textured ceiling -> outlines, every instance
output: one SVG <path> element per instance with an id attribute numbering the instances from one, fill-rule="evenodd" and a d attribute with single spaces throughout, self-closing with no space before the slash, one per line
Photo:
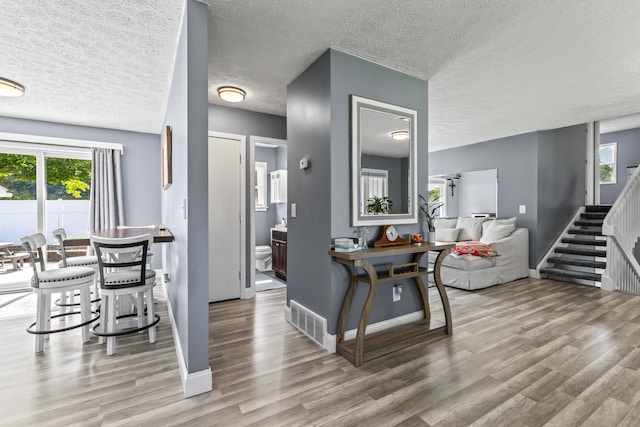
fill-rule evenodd
<path id="1" fill-rule="evenodd" d="M 26 94 L 19 98 L 0 98 L 0 115 L 14 117 L 145 132 L 159 133 L 166 108 L 169 87 L 183 7 L 182 0 L 48 0 L 30 1 L 0 0 L 0 50 L 2 57 L 0 64 L 0 76 L 20 82 L 26 87 Z"/>
<path id="2" fill-rule="evenodd" d="M 349 0 L 277 0 L 209 0 L 209 98 L 212 103 L 283 115 L 286 110 L 286 86 L 330 46 L 429 81 L 429 149 L 434 150 L 543 129 L 548 129 L 640 112 L 640 24 L 640 4 L 635 0 Z M 46 0 L 24 2 L 0 0 L 0 47 L 2 54 L 0 75 L 23 83 L 28 90 L 23 98 L 0 98 L 0 115 L 100 127 L 159 133 L 164 115 L 184 0 L 89 0 Z M 247 88 L 247 100 L 241 104 L 226 104 L 214 95 L 215 88 L 226 83 Z"/>

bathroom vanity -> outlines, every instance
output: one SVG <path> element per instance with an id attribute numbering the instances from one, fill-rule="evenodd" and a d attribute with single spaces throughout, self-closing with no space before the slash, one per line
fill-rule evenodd
<path id="1" fill-rule="evenodd" d="M 287 233 L 286 228 L 280 229 L 275 228 L 271 229 L 272 259 L 272 267 L 277 277 L 286 281 L 287 261 Z"/>

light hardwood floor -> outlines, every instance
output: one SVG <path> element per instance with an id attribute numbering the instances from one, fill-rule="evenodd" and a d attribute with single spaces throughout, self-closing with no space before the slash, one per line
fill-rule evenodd
<path id="1" fill-rule="evenodd" d="M 211 393 L 183 400 L 175 352 L 163 301 L 159 302 L 160 324 L 158 342 L 150 345 L 142 335 L 118 339 L 116 357 L 107 357 L 96 339 L 82 347 L 78 330 L 53 336 L 41 356 L 33 354 L 33 338 L 24 331 L 30 318 L 0 319 L 0 425 L 114 425 L 277 426 L 281 425 L 428 426 L 538 426 L 545 425 L 640 426 L 640 297 L 552 281 L 527 279 L 479 291 L 467 292 L 447 288 L 453 309 L 454 335 L 428 344 L 419 344 L 368 362 L 357 369 L 340 356 L 329 354 L 284 321 L 285 290 L 258 293 L 254 300 L 234 301 L 210 305 L 210 357 L 214 388 Z M 440 299 L 429 290 L 433 309 Z"/>

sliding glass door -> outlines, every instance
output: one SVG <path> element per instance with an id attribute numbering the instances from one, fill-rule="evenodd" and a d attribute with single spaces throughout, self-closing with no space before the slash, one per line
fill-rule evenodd
<path id="1" fill-rule="evenodd" d="M 29 289 L 30 269 L 26 264 L 22 269 L 11 261 L 11 253 L 25 252 L 21 246 L 20 237 L 37 232 L 42 232 L 50 243 L 53 243 L 50 233 L 56 228 L 64 227 L 70 235 L 88 230 L 88 220 L 91 173 L 90 150 L 65 147 L 45 148 L 37 144 L 0 143 L 0 293 Z"/>

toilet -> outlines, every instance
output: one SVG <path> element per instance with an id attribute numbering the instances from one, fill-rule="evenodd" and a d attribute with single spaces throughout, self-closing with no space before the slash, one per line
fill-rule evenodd
<path id="1" fill-rule="evenodd" d="M 255 253 L 255 268 L 258 270 L 263 272 L 272 270 L 272 251 L 271 247 L 267 246 L 256 246 Z"/>

